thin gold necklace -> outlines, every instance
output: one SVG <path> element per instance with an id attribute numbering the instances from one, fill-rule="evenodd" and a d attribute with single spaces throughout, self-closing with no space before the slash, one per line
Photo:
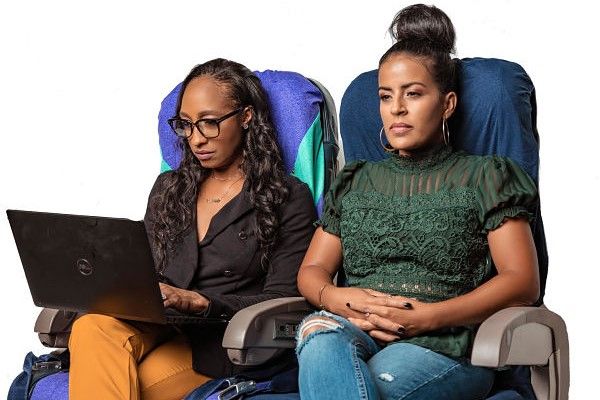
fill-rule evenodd
<path id="1" fill-rule="evenodd" d="M 215 176 L 214 173 L 210 175 L 209 178 L 219 181 L 224 181 L 222 182 L 228 181 L 230 181 L 235 177 L 233 176 L 225 178 L 220 178 Z M 237 176 L 241 176 L 241 174 Z"/>
<path id="2" fill-rule="evenodd" d="M 243 178 L 243 175 L 240 175 L 235 181 L 231 183 L 223 193 L 218 197 L 214 197 L 210 198 L 211 197 L 205 197 L 206 202 L 211 203 L 218 203 L 222 201 L 223 199 L 229 192 L 234 185 Z"/>

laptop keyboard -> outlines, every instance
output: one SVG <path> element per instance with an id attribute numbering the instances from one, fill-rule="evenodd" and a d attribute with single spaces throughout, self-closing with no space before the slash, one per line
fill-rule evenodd
<path id="1" fill-rule="evenodd" d="M 218 318 L 210 318 L 197 315 L 192 315 L 183 313 L 178 311 L 174 309 L 166 309 L 165 312 L 167 323 L 172 324 L 178 325 L 183 324 L 199 324 L 220 323 L 224 323 L 228 322 L 227 320 Z"/>

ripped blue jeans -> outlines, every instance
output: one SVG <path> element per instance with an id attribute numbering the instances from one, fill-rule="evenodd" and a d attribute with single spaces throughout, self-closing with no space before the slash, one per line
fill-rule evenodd
<path id="1" fill-rule="evenodd" d="M 303 400 L 352 399 L 428 399 L 458 399 L 462 400 L 475 399 L 484 399 L 492 386 L 494 378 L 494 370 L 472 366 L 468 360 L 451 358 L 422 347 L 407 343 L 396 343 L 385 346 L 381 346 L 367 334 L 342 317 L 322 310 L 309 316 L 302 323 L 298 332 L 296 351 L 299 363 L 299 379 L 300 395 Z M 317 331 L 305 334 L 310 327 L 318 327 Z"/>

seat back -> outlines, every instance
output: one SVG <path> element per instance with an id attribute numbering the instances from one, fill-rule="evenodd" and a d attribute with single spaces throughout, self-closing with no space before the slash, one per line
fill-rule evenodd
<path id="1" fill-rule="evenodd" d="M 536 126 L 536 111 L 535 90 L 530 78 L 521 66 L 512 62 L 496 59 L 473 58 L 457 60 L 458 70 L 458 103 L 456 111 L 449 121 L 451 144 L 456 148 L 477 155 L 497 155 L 509 157 L 521 166 L 537 184 L 538 180 L 539 154 L 539 137 Z M 379 161 L 389 156 L 382 147 L 379 136 L 382 125 L 379 108 L 377 69 L 359 75 L 349 86 L 343 95 L 340 111 L 340 129 L 346 163 L 360 159 Z M 548 264 L 548 256 L 540 208 L 538 203 L 534 220 L 531 225 L 537 252 L 540 275 L 540 297 L 537 304 L 542 304 L 545 287 Z"/>
<path id="2" fill-rule="evenodd" d="M 270 109 L 286 171 L 306 183 L 310 188 L 319 216 L 322 210 L 325 189 L 331 181 L 337 169 L 338 138 L 334 104 L 328 91 L 320 84 L 294 72 L 276 71 L 267 70 L 263 72 L 256 72 L 268 96 Z M 182 158 L 182 151 L 179 140 L 168 125 L 167 120 L 175 115 L 178 97 L 181 90 L 180 83 L 163 100 L 159 114 L 158 132 L 162 159 L 161 164 L 161 171 L 177 168 Z"/>

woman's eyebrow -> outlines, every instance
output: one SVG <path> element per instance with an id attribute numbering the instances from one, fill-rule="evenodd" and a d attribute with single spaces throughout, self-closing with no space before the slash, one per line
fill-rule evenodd
<path id="1" fill-rule="evenodd" d="M 207 115 L 218 115 L 218 111 L 212 110 L 204 110 L 199 112 L 194 116 L 198 119 L 201 119 L 205 117 Z M 179 114 L 180 117 L 184 117 L 190 119 L 190 120 L 193 118 L 184 112 L 180 111 Z"/>
<path id="2" fill-rule="evenodd" d="M 411 86 L 415 85 L 419 85 L 424 87 L 428 87 L 423 83 L 418 81 L 412 81 L 414 82 L 409 82 L 400 86 L 400 87 L 402 90 L 406 89 Z M 379 86 L 378 90 L 392 91 L 392 88 L 385 86 Z"/>
<path id="3" fill-rule="evenodd" d="M 205 117 L 208 115 L 219 115 L 220 113 L 220 112 L 216 110 L 209 109 L 207 110 L 203 110 L 197 113 L 196 116 L 196 117 L 200 119 Z"/>
<path id="4" fill-rule="evenodd" d="M 401 86 L 402 89 L 405 89 L 411 86 L 415 85 L 419 85 L 424 87 L 428 87 L 425 84 L 419 81 L 412 81 L 414 82 L 410 82 Z"/>

